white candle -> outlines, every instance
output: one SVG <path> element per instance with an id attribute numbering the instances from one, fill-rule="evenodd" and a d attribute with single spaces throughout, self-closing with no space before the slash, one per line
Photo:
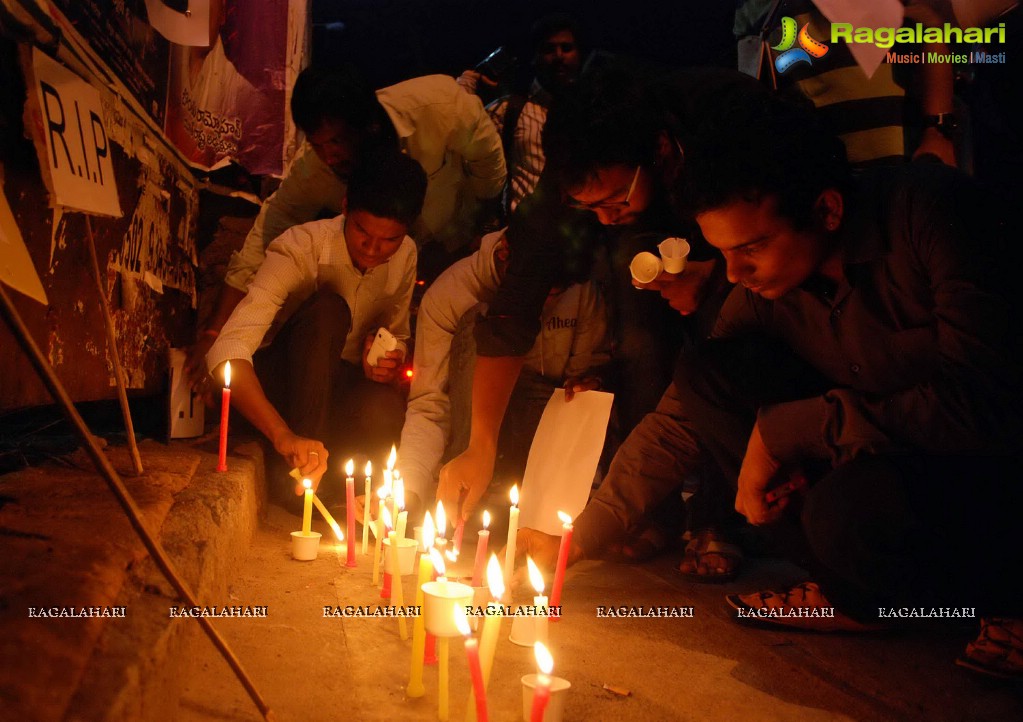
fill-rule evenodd
<path id="1" fill-rule="evenodd" d="M 404 484 L 400 476 L 394 482 L 393 494 L 395 501 L 395 507 L 399 510 L 397 516 L 396 528 L 397 538 L 403 541 L 406 537 L 406 533 L 408 512 L 405 509 L 405 503 Z"/>
<path id="2" fill-rule="evenodd" d="M 511 505 L 509 516 L 509 524 L 506 547 L 506 551 L 504 567 L 504 578 L 506 583 L 510 584 L 514 568 L 515 550 L 518 524 L 519 514 L 519 510 L 517 505 L 519 501 L 519 494 L 517 485 L 514 485 L 510 493 Z"/>
<path id="3" fill-rule="evenodd" d="M 537 566 L 533 561 L 531 557 L 527 557 L 527 565 L 530 581 L 537 594 L 534 598 L 534 605 L 537 609 L 537 614 L 533 617 L 534 623 L 534 641 L 546 644 L 548 640 L 548 617 L 546 613 L 539 613 L 539 608 L 546 607 L 548 603 L 547 597 L 543 594 L 545 586 L 542 574 Z"/>

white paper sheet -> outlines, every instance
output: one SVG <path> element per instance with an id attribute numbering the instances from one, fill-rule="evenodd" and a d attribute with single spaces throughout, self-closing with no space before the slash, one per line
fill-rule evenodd
<path id="1" fill-rule="evenodd" d="M 0 181 L 0 281 L 47 306 L 48 300 L 44 289 L 7 200 Z"/>
<path id="2" fill-rule="evenodd" d="M 576 394 L 571 402 L 566 402 L 564 389 L 556 389 L 546 407 L 539 424 L 529 453 L 521 490 L 519 527 L 536 529 L 549 534 L 560 535 L 562 526 L 556 514 L 560 510 L 575 518 L 586 505 L 603 445 L 614 394 L 595 391 L 588 391 Z"/>

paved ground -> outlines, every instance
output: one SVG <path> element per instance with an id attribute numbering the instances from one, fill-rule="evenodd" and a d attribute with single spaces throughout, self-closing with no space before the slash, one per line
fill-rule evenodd
<path id="1" fill-rule="evenodd" d="M 564 599 L 565 619 L 550 628 L 557 673 L 572 682 L 565 715 L 567 720 L 767 720 L 842 719 L 1023 720 L 1023 700 L 1017 690 L 974 678 L 951 663 L 972 632 L 947 626 L 874 636 L 828 636 L 755 630 L 738 625 L 721 602 L 724 592 L 757 588 L 799 574 L 781 562 L 751 561 L 741 582 L 722 587 L 689 584 L 674 573 L 677 554 L 637 567 L 587 561 L 569 572 Z M 168 618 L 176 599 L 150 565 L 122 515 L 81 455 L 0 477 L 0 720 L 258 720 L 252 703 L 193 620 Z M 322 618 L 323 606 L 379 603 L 366 556 L 351 571 L 331 544 L 324 544 L 316 562 L 291 561 L 288 535 L 300 522 L 276 506 L 264 507 L 259 451 L 249 446 L 233 453 L 230 474 L 216 474 L 210 440 L 198 444 L 142 445 L 147 476 L 127 482 L 204 604 L 268 606 L 267 619 L 220 620 L 216 623 L 281 721 L 426 720 L 436 717 L 436 667 L 427 669 L 425 698 L 405 699 L 411 644 L 399 640 L 396 620 Z M 521 675 L 533 670 L 531 651 L 506 641 L 511 622 L 505 622 L 490 692 L 492 721 L 521 718 Z M 27 620 L 26 606 L 127 604 L 127 620 Z M 600 619 L 594 609 L 609 604 L 692 606 L 691 619 Z M 460 642 L 451 648 L 451 720 L 464 718 L 469 678 Z M 123 448 L 109 451 L 119 469 L 128 466 Z M 413 582 L 406 578 L 406 599 L 412 598 Z"/>

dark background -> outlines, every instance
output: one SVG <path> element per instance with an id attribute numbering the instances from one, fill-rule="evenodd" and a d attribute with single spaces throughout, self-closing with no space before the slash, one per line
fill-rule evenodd
<path id="1" fill-rule="evenodd" d="M 533 20 L 555 11 L 570 12 L 582 26 L 589 49 L 601 49 L 671 66 L 708 65 L 735 67 L 735 43 L 731 31 L 735 4 L 727 0 L 606 0 L 543 2 L 536 0 L 513 2 L 494 0 L 312 0 L 312 58 L 315 63 L 353 62 L 376 88 L 413 77 L 434 73 L 457 75 L 476 64 L 498 46 L 513 47 L 526 74 L 529 62 L 528 33 Z"/>

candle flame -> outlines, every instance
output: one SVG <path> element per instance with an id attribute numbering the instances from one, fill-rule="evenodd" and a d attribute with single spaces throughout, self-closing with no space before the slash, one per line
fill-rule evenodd
<path id="1" fill-rule="evenodd" d="M 225 387 L 230 387 L 231 374 L 231 370 L 230 361 L 225 362 L 224 374 L 225 382 Z"/>
<path id="2" fill-rule="evenodd" d="M 391 516 L 390 511 L 386 506 L 384 506 L 381 517 L 386 528 L 389 532 L 393 527 L 393 520 Z"/>
<path id="3" fill-rule="evenodd" d="M 534 643 L 534 653 L 537 665 L 543 674 L 550 675 L 553 670 L 553 658 L 547 647 L 540 641 Z"/>
<path id="4" fill-rule="evenodd" d="M 489 511 L 485 510 L 483 513 L 483 529 L 488 529 L 491 517 L 490 516 Z"/>
<path id="5" fill-rule="evenodd" d="M 377 494 L 380 499 L 386 499 L 390 494 L 390 487 L 385 484 L 378 488 Z"/>
<path id="6" fill-rule="evenodd" d="M 453 548 L 448 548 L 444 553 L 445 557 L 452 563 L 457 562 L 458 558 L 458 550 Z"/>
<path id="7" fill-rule="evenodd" d="M 331 525 L 336 537 L 338 541 L 344 541 L 344 536 L 339 525 L 335 521 Z"/>
<path id="8" fill-rule="evenodd" d="M 344 468 L 346 477 L 353 477 L 354 473 L 354 460 L 350 458 L 346 463 Z"/>
<path id="9" fill-rule="evenodd" d="M 429 553 L 435 571 L 438 576 L 441 577 L 445 576 L 446 570 L 446 566 L 442 556 L 435 547 L 431 547 Z"/>
<path id="10" fill-rule="evenodd" d="M 562 523 L 566 525 L 570 525 L 572 521 L 572 517 L 566 513 L 559 510 L 557 513 L 559 518 L 562 522 Z"/>
<path id="11" fill-rule="evenodd" d="M 365 472 L 364 474 L 367 479 L 372 477 L 372 465 L 371 461 L 367 461 L 365 468 Z"/>
<path id="12" fill-rule="evenodd" d="M 435 527 L 432 516 L 427 510 L 422 527 L 422 534 L 423 544 L 426 549 L 432 549 L 435 541 L 436 533 Z"/>
<path id="13" fill-rule="evenodd" d="M 438 501 L 436 508 L 435 520 L 437 537 L 446 538 L 446 528 L 447 524 L 445 510 L 442 502 Z"/>
<path id="14" fill-rule="evenodd" d="M 386 463 L 386 470 L 393 470 L 396 462 L 397 454 L 396 450 L 396 446 L 392 444 L 392 447 Z"/>
<path id="15" fill-rule="evenodd" d="M 464 605 L 456 604 L 453 607 L 453 614 L 455 626 L 462 635 L 468 636 L 472 633 L 469 625 L 464 607 Z"/>
<path id="16" fill-rule="evenodd" d="M 393 490 L 393 494 L 395 501 L 395 507 L 400 510 L 405 509 L 405 501 L 404 484 L 402 479 L 398 478 L 394 483 Z"/>
<path id="17" fill-rule="evenodd" d="M 517 506 L 519 502 L 519 491 L 516 483 L 512 488 L 510 492 L 510 497 L 512 506 Z"/>
<path id="18" fill-rule="evenodd" d="M 538 567 L 532 559 L 531 557 L 527 557 L 527 565 L 530 581 L 533 587 L 536 591 L 538 595 L 542 595 L 545 587 L 543 576 Z"/>
<path id="19" fill-rule="evenodd" d="M 302 483 L 303 487 L 307 490 L 311 490 L 312 488 L 312 483 L 311 479 L 307 478 L 303 478 Z"/>
<path id="20" fill-rule="evenodd" d="M 497 558 L 496 554 L 491 554 L 487 567 L 487 577 L 489 590 L 493 599 L 498 600 L 503 596 L 505 589 L 505 584 L 500 563 Z"/>

